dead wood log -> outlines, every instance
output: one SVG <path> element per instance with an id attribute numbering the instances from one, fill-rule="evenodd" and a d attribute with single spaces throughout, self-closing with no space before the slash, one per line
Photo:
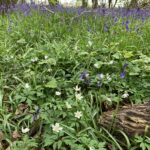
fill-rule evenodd
<path id="1" fill-rule="evenodd" d="M 132 106 L 130 105 L 122 107 L 117 110 L 116 110 L 105 112 L 100 116 L 99 122 L 101 125 L 109 130 L 115 130 L 113 129 L 121 130 L 127 134 L 129 136 L 142 135 L 140 136 L 147 134 L 145 135 L 150 136 L 150 102 L 147 102 L 143 104 L 136 104 Z"/>

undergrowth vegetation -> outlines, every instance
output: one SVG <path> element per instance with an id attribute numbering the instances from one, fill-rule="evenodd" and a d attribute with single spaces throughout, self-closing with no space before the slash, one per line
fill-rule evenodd
<path id="1" fill-rule="evenodd" d="M 65 9 L 60 6 L 53 8 L 38 7 L 34 5 L 34 9 L 25 4 L 15 7 L 13 12 L 9 12 L 5 15 L 0 15 L 0 99 L 0 135 L 1 149 L 9 148 L 12 150 L 19 150 L 23 148 L 26 150 L 34 149 L 59 150 L 103 150 L 107 149 L 116 150 L 125 150 L 123 149 L 133 150 L 138 148 L 145 149 L 150 149 L 149 145 L 150 141 L 149 137 L 138 137 L 129 138 L 122 132 L 124 143 L 100 125 L 98 121 L 103 112 L 109 110 L 114 109 L 118 106 L 127 103 L 141 103 L 150 99 L 150 19 L 150 11 L 146 10 L 134 10 L 116 9 L 112 10 L 102 9 L 98 9 L 95 11 L 70 8 Z"/>

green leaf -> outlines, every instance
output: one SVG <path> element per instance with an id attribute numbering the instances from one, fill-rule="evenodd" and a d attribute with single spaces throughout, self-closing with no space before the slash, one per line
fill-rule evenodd
<path id="1" fill-rule="evenodd" d="M 101 142 L 98 144 L 98 148 L 101 150 L 107 150 L 103 147 L 105 147 L 105 142 Z"/>
<path id="2" fill-rule="evenodd" d="M 44 146 L 49 146 L 56 142 L 58 137 L 56 136 L 58 135 L 54 135 L 50 136 L 49 134 L 46 134 L 44 140 Z"/>
<path id="3" fill-rule="evenodd" d="M 44 60 L 39 62 L 39 64 L 42 64 L 40 65 L 45 64 L 56 65 L 56 60 L 52 58 L 48 58 L 50 59 Z"/>
<path id="4" fill-rule="evenodd" d="M 120 59 L 121 58 L 121 54 L 117 52 L 118 53 L 113 54 L 112 57 L 116 59 Z"/>
<path id="5" fill-rule="evenodd" d="M 25 44 L 26 43 L 25 39 L 22 38 L 16 42 L 19 44 Z"/>
<path id="6" fill-rule="evenodd" d="M 97 61 L 94 65 L 94 67 L 98 69 L 101 68 L 104 63 L 105 62 L 99 61 Z"/>
<path id="7" fill-rule="evenodd" d="M 141 143 L 140 146 L 142 149 L 142 150 L 146 150 L 146 148 L 145 143 Z"/>
<path id="8" fill-rule="evenodd" d="M 52 139 L 48 139 L 46 138 L 44 142 L 44 146 L 46 146 L 44 147 L 52 145 L 55 141 Z"/>
<path id="9" fill-rule="evenodd" d="M 81 53 L 80 51 L 79 56 L 89 55 L 89 53 L 84 51 L 82 52 Z"/>
<path id="10" fill-rule="evenodd" d="M 57 88 L 57 83 L 56 79 L 53 78 L 53 79 L 46 84 L 45 87 L 52 88 Z"/>
<path id="11" fill-rule="evenodd" d="M 59 149 L 61 149 L 62 143 L 62 141 L 60 139 L 57 144 L 58 144 L 57 147 Z"/>
<path id="12" fill-rule="evenodd" d="M 133 66 L 131 72 L 129 72 L 129 75 L 132 75 L 130 76 L 135 75 L 139 75 L 141 71 L 141 69 L 137 66 Z"/>
<path id="13" fill-rule="evenodd" d="M 124 58 L 131 58 L 133 56 L 133 52 L 125 51 L 124 54 Z"/>

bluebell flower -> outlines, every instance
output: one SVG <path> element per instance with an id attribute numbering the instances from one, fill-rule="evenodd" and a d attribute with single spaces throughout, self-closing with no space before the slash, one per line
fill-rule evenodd
<path id="1" fill-rule="evenodd" d="M 116 16 L 114 19 L 115 24 L 118 20 L 118 18 Z"/>
<path id="2" fill-rule="evenodd" d="M 9 32 L 13 31 L 12 30 L 11 26 L 8 26 L 7 31 Z"/>
<path id="3" fill-rule="evenodd" d="M 106 11 L 106 9 L 104 7 L 102 10 L 102 15 L 105 15 Z"/>
<path id="4" fill-rule="evenodd" d="M 136 25 L 135 29 L 135 33 L 136 31 L 138 34 L 139 30 L 140 30 L 138 25 Z"/>
<path id="5" fill-rule="evenodd" d="M 40 112 L 40 108 L 38 106 L 34 114 L 33 115 L 33 121 L 37 120 L 39 117 Z"/>
<path id="6" fill-rule="evenodd" d="M 104 78 L 104 74 L 101 73 L 97 75 L 100 80 Z"/>
<path id="7" fill-rule="evenodd" d="M 126 71 L 122 72 L 121 72 L 120 76 L 121 78 L 125 78 L 126 73 L 124 72 Z"/>
<path id="8" fill-rule="evenodd" d="M 121 78 L 125 78 L 126 73 L 126 69 L 128 65 L 126 62 L 123 66 L 122 71 L 120 75 Z"/>
<path id="9" fill-rule="evenodd" d="M 58 4 L 56 6 L 56 10 L 60 12 L 64 12 L 64 9 L 62 5 Z"/>
<path id="10" fill-rule="evenodd" d="M 30 10 L 26 10 L 25 12 L 24 10 L 24 16 L 29 16 L 30 14 Z"/>
<path id="11" fill-rule="evenodd" d="M 89 26 L 88 25 L 87 31 L 90 32 L 92 31 L 91 27 Z"/>
<path id="12" fill-rule="evenodd" d="M 102 81 L 98 81 L 97 83 L 97 87 L 99 87 L 99 89 L 102 85 Z"/>
<path id="13" fill-rule="evenodd" d="M 80 80 L 84 81 L 85 84 L 90 84 L 89 75 L 90 74 L 86 71 L 85 71 L 81 73 L 80 76 Z"/>
<path id="14" fill-rule="evenodd" d="M 105 24 L 104 25 L 104 32 L 108 32 L 109 31 L 109 27 Z"/>
<path id="15" fill-rule="evenodd" d="M 128 64 L 126 62 L 123 66 L 123 70 L 125 70 L 127 68 Z"/>
<path id="16" fill-rule="evenodd" d="M 126 28 L 126 31 L 129 31 L 129 21 L 127 20 L 125 24 Z"/>
<path id="17" fill-rule="evenodd" d="M 100 88 L 102 85 L 102 81 L 104 77 L 104 74 L 102 73 L 98 73 L 100 74 L 97 74 L 98 79 L 97 83 L 97 87 Z"/>
<path id="18" fill-rule="evenodd" d="M 80 75 L 80 80 L 82 80 L 83 81 L 88 79 L 89 75 L 90 74 L 86 71 L 83 71 Z"/>
<path id="19" fill-rule="evenodd" d="M 143 16 L 142 18 L 142 22 L 144 22 L 145 18 Z"/>

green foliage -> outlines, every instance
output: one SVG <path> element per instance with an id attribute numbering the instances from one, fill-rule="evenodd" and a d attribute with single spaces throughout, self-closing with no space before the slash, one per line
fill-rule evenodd
<path id="1" fill-rule="evenodd" d="M 137 145 L 139 146 L 141 150 L 150 150 L 150 138 L 148 137 L 144 137 L 144 138 L 140 136 L 136 136 L 134 140 L 136 146 L 135 147 L 136 149 Z"/>
<path id="2" fill-rule="evenodd" d="M 50 4 L 56 5 L 58 2 L 58 0 L 48 0 Z"/>
<path id="3" fill-rule="evenodd" d="M 10 4 L 14 4 L 17 3 L 17 0 L 0 0 L 0 4 L 1 4 L 9 6 Z"/>
<path id="4" fill-rule="evenodd" d="M 23 141 L 17 141 L 13 142 L 10 148 L 12 149 L 10 150 L 18 150 L 23 149 L 28 150 L 34 147 L 34 148 L 38 147 L 38 145 L 35 140 L 36 139 L 29 139 L 29 137 L 25 135 L 22 140 Z"/>
<path id="5" fill-rule="evenodd" d="M 58 150 L 56 149 L 66 150 L 73 149 L 85 150 L 87 149 L 104 150 L 108 147 L 121 150 L 126 148 L 135 147 L 135 142 L 138 143 L 138 148 L 147 148 L 149 141 L 147 137 L 130 142 L 126 136 L 127 146 L 120 144 L 113 135 L 99 126 L 98 120 L 104 109 L 110 108 L 126 101 L 133 103 L 140 103 L 146 100 L 150 97 L 149 88 L 150 90 L 150 69 L 149 65 L 150 61 L 149 45 L 150 33 L 150 19 L 146 19 L 143 24 L 140 20 L 133 18 L 118 18 L 118 22 L 114 23 L 112 18 L 108 16 L 102 17 L 89 15 L 88 17 L 83 15 L 76 19 L 73 13 L 68 14 L 64 13 L 47 14 L 31 11 L 29 16 L 18 13 L 13 13 L 8 16 L 0 16 L 0 73 L 1 77 L 0 100 L 0 129 L 2 129 L 5 135 L 5 138 L 10 144 L 14 150 L 21 149 L 25 144 L 27 150 L 36 147 Z M 42 129 L 38 126 L 34 137 L 28 137 L 26 133 L 22 134 L 22 127 L 28 127 L 31 129 L 34 125 L 34 119 L 40 119 L 40 124 Z M 121 23 L 127 19 L 130 20 L 129 28 L 134 30 L 127 31 Z M 13 138 L 12 133 L 16 130 L 21 134 L 20 138 Z M 125 63 L 129 65 L 126 67 L 124 79 L 120 77 Z M 109 27 L 109 31 L 104 31 L 106 23 Z M 139 27 L 138 33 L 136 30 L 137 24 Z M 126 98 L 122 95 L 129 94 Z M 59 122 L 59 126 L 55 125 Z"/>

